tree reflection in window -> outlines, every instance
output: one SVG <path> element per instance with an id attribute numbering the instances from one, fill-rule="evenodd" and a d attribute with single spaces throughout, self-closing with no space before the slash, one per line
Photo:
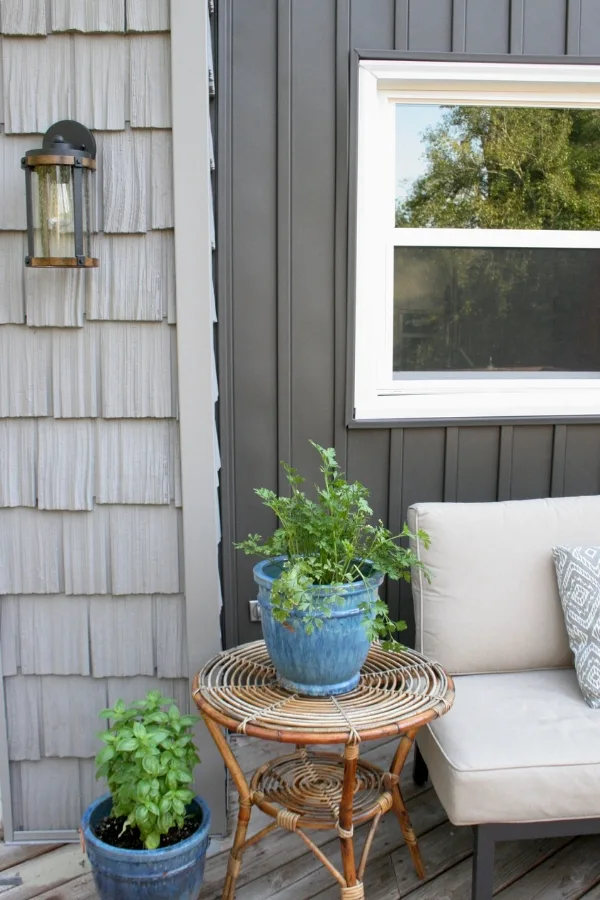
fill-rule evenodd
<path id="1" fill-rule="evenodd" d="M 600 250 L 517 247 L 395 247 L 394 318 L 394 370 L 521 370 L 600 371 Z M 600 110 L 499 107 L 421 107 L 397 104 L 397 162 L 396 227 L 589 231 L 600 229 Z M 431 123 L 417 134 L 418 122 Z"/>

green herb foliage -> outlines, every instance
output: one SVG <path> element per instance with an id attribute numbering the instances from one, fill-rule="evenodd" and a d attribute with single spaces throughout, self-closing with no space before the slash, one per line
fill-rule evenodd
<path id="1" fill-rule="evenodd" d="M 156 691 L 150 691 L 146 698 L 127 707 L 122 700 L 118 700 L 113 709 L 104 709 L 99 716 L 112 721 L 110 728 L 98 735 L 106 745 L 96 756 L 97 778 L 106 777 L 113 801 L 111 817 L 126 817 L 124 828 L 137 826 L 146 849 L 152 850 L 158 848 L 161 836 L 175 826 L 182 828 L 186 813 L 186 806 L 195 796 L 189 786 L 193 780 L 193 768 L 200 761 L 190 733 L 197 716 L 182 716 L 175 702 L 166 698 Z"/>
<path id="2" fill-rule="evenodd" d="M 279 526 L 268 540 L 255 533 L 235 546 L 247 554 L 270 559 L 280 557 L 281 574 L 273 584 L 271 599 L 274 618 L 285 624 L 293 610 L 305 613 L 305 628 L 310 633 L 330 614 L 344 586 L 362 580 L 369 587 L 369 577 L 379 572 L 392 579 L 410 581 L 410 567 L 423 568 L 416 555 L 398 541 L 413 536 L 406 525 L 400 534 L 394 535 L 380 522 L 372 523 L 373 512 L 368 502 L 369 492 L 360 482 L 349 483 L 341 471 L 333 448 L 324 448 L 310 441 L 320 456 L 324 485 L 316 488 L 316 501 L 310 499 L 300 488 L 305 479 L 291 466 L 282 462 L 290 488 L 290 496 L 280 497 L 264 487 L 255 491 L 263 503 L 276 514 Z M 371 599 L 360 605 L 365 614 L 365 627 L 370 638 L 382 640 L 385 648 L 396 649 L 400 646 L 393 635 L 406 628 L 406 623 L 391 621 L 386 603 L 371 589 Z M 335 589 L 319 593 L 314 586 L 331 586 Z M 428 536 L 421 530 L 417 535 L 428 546 Z"/>

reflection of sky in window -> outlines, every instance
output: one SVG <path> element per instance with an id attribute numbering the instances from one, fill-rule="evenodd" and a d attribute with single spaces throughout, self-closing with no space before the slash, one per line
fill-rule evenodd
<path id="1" fill-rule="evenodd" d="M 424 147 L 423 134 L 426 129 L 437 125 L 446 110 L 440 106 L 428 105 L 396 104 L 396 196 L 398 200 L 404 201 L 410 192 L 414 181 L 425 173 L 427 166 L 424 154 Z"/>

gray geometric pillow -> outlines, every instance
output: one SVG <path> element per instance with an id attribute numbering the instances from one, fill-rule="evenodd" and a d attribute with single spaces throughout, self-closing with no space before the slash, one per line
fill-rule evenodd
<path id="1" fill-rule="evenodd" d="M 577 678 L 584 697 L 590 707 L 600 709 L 600 546 L 593 547 L 553 547 L 553 553 L 557 575 L 558 587 L 571 649 L 574 653 Z"/>

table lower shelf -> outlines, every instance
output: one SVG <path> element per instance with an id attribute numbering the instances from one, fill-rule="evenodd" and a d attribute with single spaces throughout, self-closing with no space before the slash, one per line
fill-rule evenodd
<path id="1" fill-rule="evenodd" d="M 254 804 L 264 812 L 276 818 L 279 810 L 283 809 L 297 816 L 296 826 L 311 829 L 333 829 L 338 827 L 340 805 L 342 796 L 345 760 L 343 755 L 324 752 L 314 753 L 302 747 L 294 753 L 278 757 L 259 768 L 253 777 L 250 785 Z M 368 762 L 359 760 L 357 764 L 352 810 L 352 824 L 357 826 L 390 809 L 392 805 L 391 786 L 397 778 Z"/>

